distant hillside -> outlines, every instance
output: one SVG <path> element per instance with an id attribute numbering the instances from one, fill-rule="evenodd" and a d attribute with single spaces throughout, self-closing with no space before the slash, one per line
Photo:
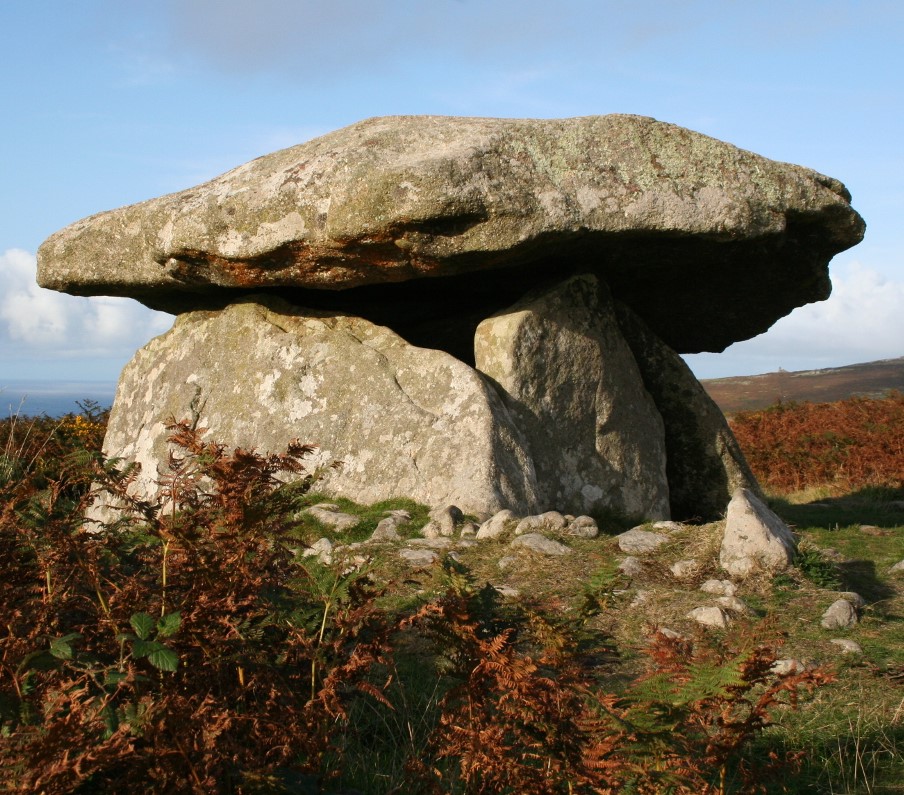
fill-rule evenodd
<path id="1" fill-rule="evenodd" d="M 781 401 L 833 402 L 855 396 L 879 397 L 891 390 L 904 391 L 904 357 L 827 369 L 792 372 L 784 371 L 759 375 L 703 380 L 702 384 L 724 413 L 731 414 L 739 411 L 760 409 Z"/>

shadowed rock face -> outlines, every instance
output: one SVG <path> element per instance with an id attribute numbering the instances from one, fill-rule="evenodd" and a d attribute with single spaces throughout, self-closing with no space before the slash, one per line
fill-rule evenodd
<path id="1" fill-rule="evenodd" d="M 43 286 L 83 295 L 130 295 L 151 307 L 176 312 L 222 307 L 249 292 L 272 292 L 294 304 L 352 314 L 389 326 L 415 344 L 444 349 L 471 363 L 471 338 L 480 320 L 507 306 L 538 285 L 584 272 L 596 275 L 665 342 L 679 353 L 718 349 L 760 333 L 797 306 L 829 296 L 828 262 L 834 254 L 859 242 L 864 227 L 842 183 L 801 167 L 772 161 L 696 133 L 644 117 L 616 115 L 559 120 L 466 119 L 443 117 L 392 117 L 367 120 L 293 148 L 262 157 L 197 188 L 88 218 L 55 234 L 39 249 L 39 281 Z"/>

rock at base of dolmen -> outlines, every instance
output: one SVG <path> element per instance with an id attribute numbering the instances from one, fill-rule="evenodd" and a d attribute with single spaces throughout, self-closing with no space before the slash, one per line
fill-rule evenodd
<path id="1" fill-rule="evenodd" d="M 790 528 L 757 496 L 750 489 L 737 489 L 727 508 L 724 534 L 719 556 L 720 564 L 731 576 L 740 577 L 761 574 L 770 575 L 784 570 L 792 564 L 796 554 L 796 543 Z"/>
<path id="2" fill-rule="evenodd" d="M 646 391 L 636 362 L 620 331 L 609 290 L 592 275 L 583 275 L 531 294 L 513 306 L 480 323 L 475 336 L 475 367 L 495 381 L 532 454 L 542 504 L 576 514 L 610 509 L 627 516 L 658 520 L 669 516 L 663 423 L 650 396 Z"/>
<path id="3" fill-rule="evenodd" d="M 218 312 L 201 311 L 180 315 L 171 331 L 149 342 L 126 366 L 120 380 L 104 446 L 106 454 L 141 463 L 142 472 L 134 487 L 138 493 L 153 497 L 169 456 L 165 424 L 170 417 L 191 419 L 218 443 L 269 452 L 282 451 L 291 438 L 318 445 L 311 468 L 342 460 L 338 470 L 326 469 L 317 490 L 367 503 L 403 496 L 430 505 L 459 505 L 466 513 L 489 515 L 505 507 L 523 514 L 537 513 L 536 483 L 530 458 L 496 392 L 479 373 L 444 352 L 413 347 L 388 329 L 355 317 L 308 314 L 273 298 L 237 302 Z"/>

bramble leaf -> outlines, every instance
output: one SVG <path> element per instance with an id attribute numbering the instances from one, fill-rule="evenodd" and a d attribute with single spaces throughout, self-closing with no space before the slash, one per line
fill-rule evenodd
<path id="1" fill-rule="evenodd" d="M 50 646 L 49 650 L 51 655 L 58 659 L 72 659 L 74 653 L 70 642 L 81 637 L 80 633 L 71 633 L 59 638 L 52 638 L 50 642 Z"/>
<path id="2" fill-rule="evenodd" d="M 144 640 L 148 638 L 155 627 L 155 622 L 152 616 L 144 612 L 140 612 L 132 615 L 130 619 L 130 623 L 139 639 Z"/>
<path id="3" fill-rule="evenodd" d="M 181 617 L 179 612 L 175 612 L 166 615 L 160 618 L 156 625 L 158 636 L 163 638 L 171 636 L 177 632 L 181 625 Z"/>
<path id="4" fill-rule="evenodd" d="M 152 665 L 160 670 L 173 672 L 177 670 L 179 662 L 179 657 L 173 650 L 161 644 L 157 644 L 158 648 L 151 652 L 148 656 L 148 660 Z"/>

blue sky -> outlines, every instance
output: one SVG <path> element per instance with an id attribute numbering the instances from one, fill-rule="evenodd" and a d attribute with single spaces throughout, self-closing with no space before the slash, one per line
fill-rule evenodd
<path id="1" fill-rule="evenodd" d="M 795 311 L 755 340 L 688 359 L 700 378 L 821 367 L 904 355 L 904 9 L 900 2 L 615 0 L 394 0 L 0 0 L 0 99 L 5 114 L 0 129 L 0 382 L 17 379 L 113 379 L 136 349 L 171 325 L 171 318 L 124 299 L 67 297 L 34 286 L 34 252 L 46 236 L 81 217 L 197 184 L 255 157 L 373 115 L 418 113 L 515 117 L 562 117 L 619 112 L 643 114 L 685 126 L 776 159 L 805 165 L 845 181 L 868 225 L 866 241 L 832 260 L 833 298 Z"/>

